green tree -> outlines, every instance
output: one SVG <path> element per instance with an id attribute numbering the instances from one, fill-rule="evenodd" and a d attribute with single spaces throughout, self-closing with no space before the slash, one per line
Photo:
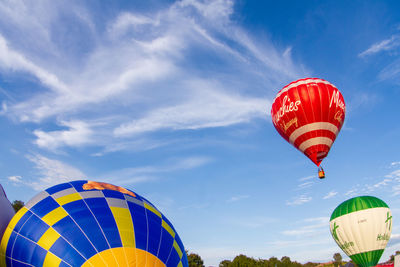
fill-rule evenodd
<path id="1" fill-rule="evenodd" d="M 334 266 L 337 267 L 340 265 L 341 265 L 342 261 L 342 257 L 340 253 L 335 253 L 333 256 L 334 262 Z"/>
<path id="2" fill-rule="evenodd" d="M 236 256 L 232 261 L 228 260 L 224 260 L 219 263 L 219 267 L 316 267 L 320 263 L 307 262 L 306 264 L 302 264 L 298 262 L 292 260 L 287 256 L 283 256 L 280 261 L 277 257 L 272 257 L 268 259 L 255 259 L 242 254 Z M 333 264 L 330 265 L 333 267 Z"/>
<path id="3" fill-rule="evenodd" d="M 231 267 L 252 267 L 257 266 L 257 262 L 255 259 L 247 257 L 247 256 L 241 254 L 237 256 L 233 259 Z"/>
<path id="4" fill-rule="evenodd" d="M 280 261 L 281 263 L 280 262 L 279 266 L 284 267 L 289 267 L 291 263 L 290 257 L 286 256 L 283 256 Z"/>
<path id="5" fill-rule="evenodd" d="M 223 260 L 223 261 L 219 263 L 219 267 L 230 267 L 232 264 L 233 263 L 229 260 Z"/>
<path id="6" fill-rule="evenodd" d="M 189 267 L 205 267 L 204 264 L 203 260 L 201 258 L 198 254 L 192 253 L 189 254 L 187 250 L 186 252 L 187 254 Z"/>
<path id="7" fill-rule="evenodd" d="M 270 259 L 268 261 L 268 267 L 278 267 L 280 263 L 280 261 L 275 257 L 270 257 Z"/>
<path id="8" fill-rule="evenodd" d="M 14 202 L 13 200 L 12 207 L 14 208 L 15 212 L 17 212 L 24 206 L 24 202 L 20 200 L 15 200 Z"/>

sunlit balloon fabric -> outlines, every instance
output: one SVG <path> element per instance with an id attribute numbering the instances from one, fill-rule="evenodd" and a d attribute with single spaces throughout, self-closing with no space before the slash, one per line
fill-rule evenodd
<path id="1" fill-rule="evenodd" d="M 327 81 L 316 78 L 307 78 L 292 82 L 279 91 L 272 105 L 271 112 L 272 120 L 275 127 L 281 136 L 308 157 L 318 166 L 327 155 L 341 128 L 344 122 L 345 116 L 345 103 L 342 95 L 336 87 Z"/>
<path id="2" fill-rule="evenodd" d="M 387 204 L 383 201 L 375 197 L 369 196 L 362 196 L 350 199 L 339 205 L 333 212 L 330 219 L 330 228 L 332 236 L 341 249 L 358 265 L 364 267 L 375 266 L 378 262 L 390 238 L 392 227 L 392 217 L 391 212 Z"/>
<path id="3" fill-rule="evenodd" d="M 108 184 L 89 181 L 75 181 L 67 183 L 59 184 L 40 193 L 27 203 L 13 218 L 7 228 L 1 243 L 1 251 L 0 266 L 7 266 L 139 266 L 183 266 L 188 266 L 187 258 L 184 247 L 177 233 L 172 225 L 149 201 L 135 193 L 120 187 Z"/>

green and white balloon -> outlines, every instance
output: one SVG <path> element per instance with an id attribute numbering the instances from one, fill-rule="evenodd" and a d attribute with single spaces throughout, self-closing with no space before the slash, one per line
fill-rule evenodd
<path id="1" fill-rule="evenodd" d="M 392 217 L 391 212 L 388 206 L 384 201 L 372 196 L 362 196 L 349 199 L 340 204 L 333 212 L 330 219 L 330 228 L 332 236 L 340 248 L 358 265 L 364 267 L 375 266 L 378 262 L 390 238 L 392 227 Z"/>

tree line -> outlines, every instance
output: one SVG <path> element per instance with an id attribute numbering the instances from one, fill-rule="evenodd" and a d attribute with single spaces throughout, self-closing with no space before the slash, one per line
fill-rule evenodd
<path id="1" fill-rule="evenodd" d="M 303 264 L 295 261 L 291 261 L 290 257 L 284 255 L 281 259 L 275 258 L 277 257 L 272 257 L 268 259 L 255 259 L 242 254 L 237 256 L 232 260 L 224 260 L 219 263 L 218 267 L 315 267 L 320 263 L 314 263 L 310 262 Z M 187 252 L 189 267 L 205 267 L 203 261 L 199 255 L 195 253 L 191 253 Z"/>
<path id="2" fill-rule="evenodd" d="M 219 263 L 218 267 L 315 267 L 321 264 L 321 263 L 308 262 L 304 264 L 295 261 L 291 261 L 290 257 L 284 256 L 280 259 L 273 257 L 266 259 L 255 259 L 242 254 L 237 256 L 232 260 L 224 260 Z M 198 254 L 194 253 L 190 253 L 186 251 L 188 259 L 189 267 L 205 267 L 204 262 Z M 336 267 L 343 266 L 349 262 L 343 261 L 342 257 L 340 253 L 335 253 L 333 256 L 333 260 L 329 263 L 324 265 L 324 267 Z M 393 263 L 395 255 L 400 254 L 400 251 L 396 251 L 394 255 L 391 255 L 387 263 Z M 350 261 L 355 267 L 358 266 L 351 261 Z"/>

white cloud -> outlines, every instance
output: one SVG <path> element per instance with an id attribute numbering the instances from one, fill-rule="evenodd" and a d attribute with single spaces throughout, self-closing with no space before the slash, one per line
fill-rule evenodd
<path id="1" fill-rule="evenodd" d="M 158 140 L 146 138 L 137 138 L 133 140 L 114 140 L 114 143 L 108 142 L 104 137 L 97 142 L 103 141 L 104 149 L 101 151 L 93 154 L 93 156 L 102 156 L 107 153 L 121 151 L 145 151 L 180 143 L 182 144 L 184 141 L 183 139 L 179 140 L 175 139 L 162 140 L 158 139 Z"/>
<path id="2" fill-rule="evenodd" d="M 349 197 L 353 197 L 361 193 L 359 192 L 362 191 L 357 184 L 356 188 L 349 189 L 345 194 L 345 195 Z"/>
<path id="3" fill-rule="evenodd" d="M 313 181 L 310 181 L 302 183 L 297 186 L 297 190 L 299 190 L 311 187 L 314 183 L 315 185 L 315 182 Z"/>
<path id="4" fill-rule="evenodd" d="M 359 57 L 363 57 L 371 55 L 378 53 L 382 51 L 389 51 L 394 49 L 400 46 L 400 35 L 395 34 L 397 35 L 393 35 L 388 39 L 386 39 L 374 44 L 364 51 L 359 54 Z"/>
<path id="5" fill-rule="evenodd" d="M 148 24 L 152 25 L 156 25 L 157 21 L 149 17 L 138 14 L 134 14 L 126 12 L 121 14 L 120 14 L 115 21 L 109 26 L 108 31 L 110 35 L 116 37 L 127 32 L 130 28 L 136 29 L 141 26 Z"/>
<path id="6" fill-rule="evenodd" d="M 393 167 L 394 166 L 400 165 L 400 161 L 396 161 L 398 162 L 393 162 L 389 165 Z"/>
<path id="7" fill-rule="evenodd" d="M 370 183 L 358 184 L 354 186 L 344 194 L 349 197 L 354 197 L 358 195 L 365 194 L 370 194 L 377 191 L 388 194 L 392 194 L 392 196 L 400 195 L 400 169 L 397 169 L 383 176 L 383 178 L 379 178 L 374 179 L 374 183 Z M 397 166 L 395 164 L 390 166 Z"/>
<path id="8" fill-rule="evenodd" d="M 0 67 L 7 69 L 23 71 L 29 72 L 38 78 L 44 85 L 48 86 L 57 91 L 61 93 L 69 91 L 69 88 L 59 80 L 57 76 L 38 66 L 26 58 L 21 54 L 9 48 L 8 44 L 2 35 L 0 35 Z"/>
<path id="9" fill-rule="evenodd" d="M 323 199 L 328 199 L 333 197 L 337 195 L 339 193 L 335 191 L 330 191 L 328 194 L 323 197 Z"/>
<path id="10" fill-rule="evenodd" d="M 43 2 L 35 4 L 34 9 L 29 3 L 20 1 L 16 3 L 4 2 L 0 3 L 0 45 L 0 65 L 3 72 L 11 71 L 28 73 L 38 80 L 31 79 L 32 87 L 39 85 L 40 89 L 25 96 L 19 96 L 17 101 L 2 102 L 2 113 L 25 122 L 30 121 L 40 124 L 44 121 L 56 124 L 64 121 L 67 130 L 49 131 L 38 129 L 34 133 L 38 139 L 34 142 L 41 148 L 60 149 L 66 146 L 76 147 L 92 144 L 93 140 L 103 140 L 95 143 L 105 148 L 99 155 L 112 150 L 112 144 L 122 147 L 133 143 L 132 136 L 151 131 L 168 130 L 197 129 L 213 127 L 224 127 L 264 117 L 271 103 L 265 96 L 264 88 L 277 88 L 281 81 L 305 75 L 306 71 L 298 64 L 292 62 L 290 48 L 275 47 L 270 41 L 249 35 L 231 18 L 234 11 L 233 1 L 202 1 L 186 0 L 177 2 L 163 9 L 149 11 L 144 15 L 125 11 L 112 18 L 102 18 L 102 25 L 97 25 L 99 18 L 81 3 L 70 3 L 67 10 L 63 3 Z M 62 35 L 66 19 L 74 22 L 81 31 Z M 105 117 L 115 118 L 94 128 L 87 122 L 100 120 Z M 14 36 L 1 29 L 16 28 Z M 26 36 L 32 45 L 24 45 Z M 247 87 L 251 80 L 252 88 Z"/>
<path id="11" fill-rule="evenodd" d="M 238 96 L 225 94 L 219 91 L 206 89 L 213 85 L 205 84 L 202 86 L 198 85 L 204 89 L 198 91 L 192 98 L 184 104 L 155 110 L 143 118 L 124 124 L 116 128 L 114 132 L 116 136 L 122 136 L 163 129 L 168 128 L 176 130 L 189 129 L 194 129 L 226 126 L 243 122 L 247 122 L 251 117 L 261 117 L 265 116 L 265 108 L 269 105 L 268 101 L 260 99 L 248 99 Z M 201 92 L 201 96 L 196 94 Z"/>
<path id="12" fill-rule="evenodd" d="M 233 12 L 233 1 L 229 0 L 208 0 L 204 1 L 190 0 L 184 0 L 177 3 L 180 7 L 193 7 L 197 9 L 203 16 L 214 22 L 217 21 L 224 22 L 228 21 L 229 17 Z"/>
<path id="13" fill-rule="evenodd" d="M 10 176 L 9 175 L 8 180 L 16 183 L 21 183 L 22 181 L 22 177 L 20 176 Z"/>
<path id="14" fill-rule="evenodd" d="M 399 82 L 400 65 L 400 61 L 397 56 L 399 52 L 400 44 L 400 34 L 394 34 L 389 38 L 376 43 L 371 46 L 366 50 L 359 54 L 359 57 L 365 57 L 373 55 L 378 53 L 385 52 L 390 56 L 393 56 L 394 60 L 380 71 L 378 75 L 379 80 L 383 81 L 384 80 L 391 80 L 397 83 Z"/>
<path id="15" fill-rule="evenodd" d="M 36 137 L 35 144 L 40 147 L 45 149 L 54 150 L 62 146 L 77 146 L 89 144 L 95 140 L 91 139 L 93 132 L 88 124 L 82 121 L 64 121 L 60 123 L 61 125 L 69 128 L 68 130 L 64 130 L 45 132 L 41 130 L 36 130 L 33 132 Z"/>
<path id="16" fill-rule="evenodd" d="M 399 182 L 400 182 L 400 169 L 399 169 L 397 170 L 396 170 L 392 172 L 385 176 L 385 177 L 394 179 Z"/>
<path id="17" fill-rule="evenodd" d="M 212 161 L 212 159 L 208 157 L 198 156 L 193 156 L 188 158 L 178 159 L 171 159 L 167 161 L 163 164 L 151 166 L 137 167 L 129 168 L 125 168 L 103 174 L 98 178 L 104 179 L 110 182 L 117 184 L 127 185 L 136 183 L 140 183 L 154 181 L 159 179 L 158 174 L 179 171 L 188 170 L 200 167 Z"/>
<path id="18" fill-rule="evenodd" d="M 236 195 L 238 196 L 233 196 L 227 200 L 228 203 L 235 202 L 245 199 L 249 198 L 251 196 L 247 195 Z"/>
<path id="19" fill-rule="evenodd" d="M 397 82 L 398 83 L 399 82 L 400 64 L 400 59 L 396 58 L 398 59 L 395 60 L 380 71 L 378 75 L 378 78 L 383 81 L 384 80 L 393 80 Z"/>
<path id="20" fill-rule="evenodd" d="M 313 175 L 311 176 L 303 177 L 298 180 L 301 181 L 305 181 L 310 180 L 317 177 Z"/>
<path id="21" fill-rule="evenodd" d="M 302 226 L 297 229 L 292 229 L 283 231 L 282 234 L 289 236 L 297 236 L 314 235 L 322 231 L 325 231 L 327 226 L 329 223 L 329 218 L 327 217 L 318 217 L 314 218 L 309 218 L 302 221 L 297 224 L 307 224 L 304 226 Z"/>
<path id="22" fill-rule="evenodd" d="M 388 184 L 392 182 L 392 179 L 385 178 L 385 179 L 380 182 L 377 183 L 371 186 L 369 186 L 370 190 L 372 191 L 378 188 L 387 186 Z"/>
<path id="23" fill-rule="evenodd" d="M 24 181 L 24 184 L 31 186 L 33 189 L 38 191 L 57 184 L 73 180 L 86 179 L 86 175 L 78 169 L 74 167 L 60 161 L 48 158 L 38 154 L 37 154 L 27 156 L 28 159 L 35 164 L 35 169 L 37 170 L 37 174 L 38 178 L 33 180 L 28 181 Z"/>
<path id="24" fill-rule="evenodd" d="M 312 197 L 304 194 L 297 197 L 291 198 L 293 199 L 289 201 L 289 200 L 286 201 L 286 205 L 293 206 L 301 205 L 311 201 L 312 199 Z"/>
<path id="25" fill-rule="evenodd" d="M 302 262 L 309 261 L 318 261 L 329 258 L 338 248 L 329 234 L 329 217 L 316 217 L 302 220 L 295 222 L 295 227 L 291 227 L 290 229 L 282 231 L 279 240 L 275 240 L 268 242 L 269 247 L 271 247 L 271 250 L 275 250 L 274 255 L 281 253 L 282 256 L 290 250 L 296 251 L 290 255 L 291 259 Z M 313 251 L 312 255 L 310 255 L 309 251 Z M 322 246 L 325 249 L 321 249 Z"/>

